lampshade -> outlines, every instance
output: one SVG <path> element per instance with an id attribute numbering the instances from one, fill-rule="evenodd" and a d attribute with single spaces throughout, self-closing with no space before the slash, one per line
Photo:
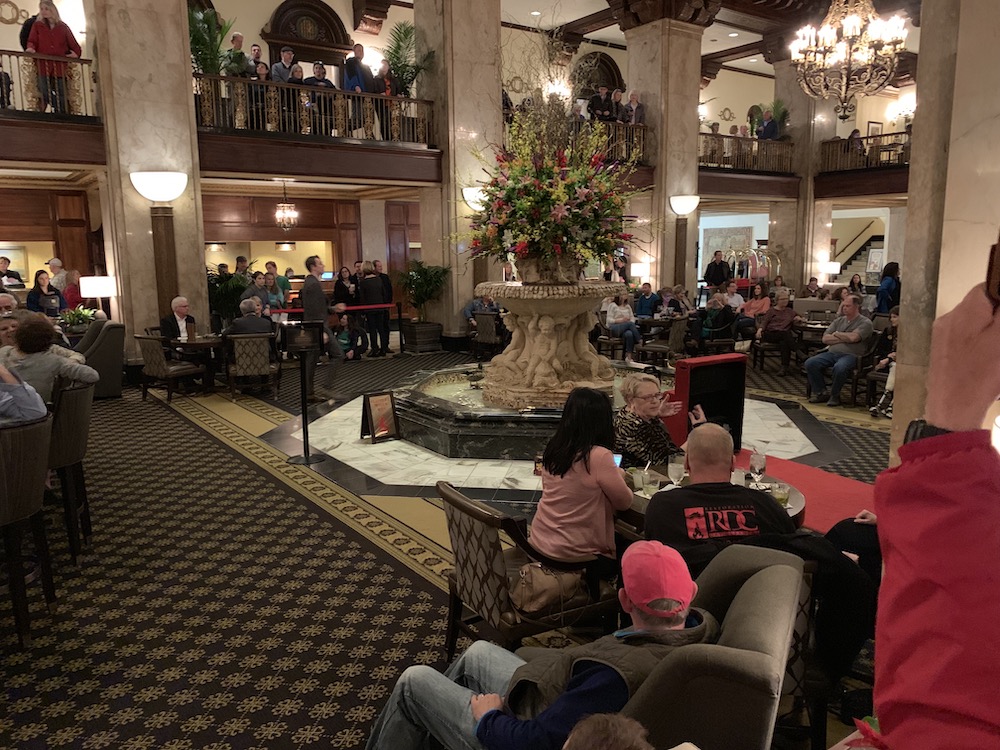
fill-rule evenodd
<path id="1" fill-rule="evenodd" d="M 700 203 L 700 195 L 675 195 L 669 197 L 669 204 L 674 213 L 680 216 L 686 216 L 695 211 Z"/>
<path id="2" fill-rule="evenodd" d="M 182 172 L 158 171 L 141 172 L 130 172 L 130 179 L 137 192 L 145 198 L 153 202 L 168 203 L 178 198 L 185 190 L 188 180 L 187 174 Z"/>
<path id="3" fill-rule="evenodd" d="M 106 298 L 116 296 L 117 292 L 116 279 L 112 276 L 85 276 L 80 278 L 80 293 L 83 298 Z"/>
<path id="4" fill-rule="evenodd" d="M 483 190 L 479 187 L 463 187 L 462 192 L 465 203 L 474 211 L 478 212 L 482 210 L 485 205 L 485 198 Z"/>
<path id="5" fill-rule="evenodd" d="M 630 273 L 632 278 L 641 280 L 642 279 L 648 278 L 650 270 L 650 264 L 638 262 L 630 264 Z"/>
<path id="6" fill-rule="evenodd" d="M 829 261 L 819 264 L 821 273 L 831 276 L 838 275 L 841 271 L 841 263 L 833 261 Z"/>

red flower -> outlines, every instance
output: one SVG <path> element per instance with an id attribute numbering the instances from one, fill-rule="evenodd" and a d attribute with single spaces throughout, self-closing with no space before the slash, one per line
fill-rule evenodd
<path id="1" fill-rule="evenodd" d="M 600 153 L 595 153 L 590 160 L 590 167 L 595 168 L 603 165 L 604 155 Z"/>
<path id="2" fill-rule="evenodd" d="M 557 243 L 553 245 L 553 250 L 556 255 L 561 255 L 562 253 L 562 249 L 560 244 Z"/>

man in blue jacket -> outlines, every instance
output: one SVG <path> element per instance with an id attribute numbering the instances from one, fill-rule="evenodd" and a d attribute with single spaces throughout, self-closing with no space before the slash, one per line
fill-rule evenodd
<path id="1" fill-rule="evenodd" d="M 643 283 L 641 289 L 641 293 L 635 302 L 634 311 L 637 318 L 651 318 L 662 308 L 662 301 L 658 294 L 654 293 L 649 283 Z"/>
<path id="2" fill-rule="evenodd" d="M 401 675 L 369 738 L 366 750 L 414 750 L 425 747 L 430 736 L 449 750 L 560 750 L 575 724 L 587 715 L 619 712 L 662 658 L 674 649 L 688 644 L 711 642 L 718 638 L 718 624 L 708 613 L 689 606 L 698 589 L 678 552 L 657 542 L 639 541 L 630 546 L 621 559 L 623 588 L 619 592 L 619 601 L 634 625 L 586 645 L 546 651 L 527 662 L 503 648 L 478 640 L 443 674 L 427 666 L 411 666 Z"/>

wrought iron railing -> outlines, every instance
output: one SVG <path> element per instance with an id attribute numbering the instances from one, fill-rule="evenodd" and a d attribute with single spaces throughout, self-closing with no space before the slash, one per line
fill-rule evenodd
<path id="1" fill-rule="evenodd" d="M 728 169 L 738 172 L 792 174 L 793 143 L 789 141 L 761 140 L 736 136 L 727 136 L 701 132 L 699 136 L 699 167 Z"/>
<path id="2" fill-rule="evenodd" d="M 890 133 L 873 136 L 826 141 L 821 144 L 821 156 L 820 172 L 828 172 L 899 167 L 908 165 L 910 160 L 910 134 L 904 133 Z"/>
<path id="3" fill-rule="evenodd" d="M 413 144 L 430 145 L 432 108 L 431 101 L 371 94 L 362 94 L 312 86 L 194 74 L 194 85 L 198 127 L 243 132 L 276 133 L 323 138 L 334 137 Z"/>
<path id="4" fill-rule="evenodd" d="M 99 117 L 95 95 L 95 82 L 91 60 L 87 59 L 61 57 L 5 50 L 0 53 L 0 116 L 9 116 L 25 113 L 44 113 L 72 117 Z"/>

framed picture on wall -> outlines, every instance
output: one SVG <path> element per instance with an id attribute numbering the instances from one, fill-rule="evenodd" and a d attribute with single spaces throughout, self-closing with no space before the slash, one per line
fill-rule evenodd
<path id="1" fill-rule="evenodd" d="M 867 128 L 867 136 L 880 136 L 883 131 L 883 123 L 879 121 L 868 121 Z"/>
<path id="2" fill-rule="evenodd" d="M 885 248 L 871 248 L 869 251 L 868 260 L 866 268 L 866 273 L 880 274 L 885 263 Z"/>

